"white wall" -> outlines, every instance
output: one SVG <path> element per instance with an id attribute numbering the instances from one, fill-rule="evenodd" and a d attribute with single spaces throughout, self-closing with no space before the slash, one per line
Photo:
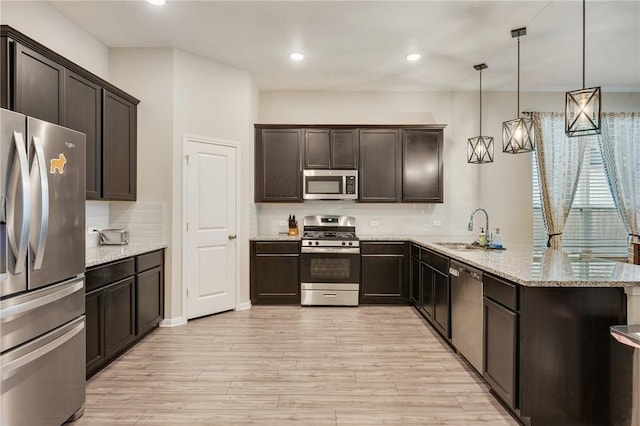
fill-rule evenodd
<path id="1" fill-rule="evenodd" d="M 176 283 L 182 281 L 182 231 L 183 227 L 182 208 L 183 199 L 182 188 L 182 151 L 184 135 L 190 135 L 235 142 L 239 145 L 241 175 L 240 210 L 236 233 L 241 266 L 239 281 L 241 285 L 239 301 L 246 304 L 250 299 L 249 288 L 249 247 L 248 243 L 250 223 L 249 211 L 253 196 L 253 140 L 252 125 L 255 121 L 257 106 L 258 93 L 248 73 L 181 51 L 176 51 L 174 58 L 174 139 L 173 166 L 176 171 L 173 182 L 173 203 L 172 238 L 174 251 L 173 260 L 173 279 Z M 181 312 L 182 297 L 181 286 L 173 285 L 173 312 Z"/>
<path id="2" fill-rule="evenodd" d="M 0 5 L 0 23 L 9 25 L 64 57 L 76 63 L 91 72 L 108 81 L 109 59 L 108 47 L 103 44 L 45 2 L 39 1 L 13 1 L 1 0 Z"/>

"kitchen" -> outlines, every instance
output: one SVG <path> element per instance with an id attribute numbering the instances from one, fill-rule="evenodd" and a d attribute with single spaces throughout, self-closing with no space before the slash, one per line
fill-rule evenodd
<path id="1" fill-rule="evenodd" d="M 221 61 L 198 55 L 198 48 L 125 47 L 120 41 L 105 42 L 81 28 L 96 28 L 107 10 L 88 9 L 83 18 L 88 22 L 81 27 L 63 13 L 66 4 L 2 2 L 2 22 L 12 26 L 141 100 L 138 106 L 138 202 L 87 203 L 87 227 L 129 227 L 131 235 L 166 243 L 164 326 L 186 323 L 183 281 L 183 208 L 182 135 L 189 134 L 242 142 L 243 151 L 238 213 L 237 250 L 239 257 L 237 307 L 248 307 L 250 298 L 249 237 L 287 231 L 286 217 L 294 212 L 300 222 L 307 215 L 332 214 L 356 216 L 357 235 L 449 235 L 452 241 L 472 241 L 477 236 L 466 231 L 470 212 L 480 205 L 490 212 L 492 225 L 502 228 L 505 247 L 532 242 L 531 155 L 507 156 L 496 146 L 495 163 L 478 166 L 466 164 L 466 139 L 477 134 L 478 111 L 477 74 L 471 66 L 486 60 L 483 130 L 499 139 L 501 123 L 515 113 L 515 46 L 508 30 L 526 23 L 531 33 L 522 40 L 523 89 L 539 72 L 527 71 L 526 66 L 546 66 L 531 60 L 534 34 L 550 31 L 551 23 L 563 20 L 551 16 L 555 2 L 535 21 L 532 16 L 547 4 L 532 2 L 517 20 L 503 19 L 496 44 L 487 47 L 486 57 L 471 56 L 457 67 L 463 90 L 442 89 L 426 75 L 419 78 L 420 89 L 379 91 L 361 82 L 334 84 L 338 88 L 327 92 L 305 81 L 309 71 L 298 64 L 287 88 L 262 89 L 249 71 L 224 65 Z M 444 204 L 362 204 L 320 201 L 291 204 L 254 204 L 253 123 L 410 124 L 444 124 Z M 557 77 L 568 81 L 548 92 L 526 91 L 521 94 L 523 109 L 535 111 L 562 111 L 565 92 L 579 85 L 579 3 L 569 3 L 563 11 L 575 20 L 576 30 L 564 51 L 574 53 L 575 70 Z M 603 95 L 603 111 L 638 111 L 637 87 L 633 90 Z M 489 86 L 492 74 L 500 68 L 490 54 L 497 51 L 508 70 L 506 81 Z M 439 40 L 443 43 L 474 50 L 474 34 L 460 34 L 456 43 Z M 587 76 L 601 66 L 589 47 Z M 340 15 L 357 23 L 356 10 L 341 10 Z M 140 4 L 135 13 L 164 13 Z M 241 7 L 227 5 L 226 13 L 242 13 Z M 135 27 L 121 16 L 121 30 Z M 587 30 L 604 24 L 589 20 Z M 154 217 L 153 223 L 140 219 Z M 259 12 L 246 15 L 255 19 Z M 617 37 L 610 45 L 621 43 Z M 393 12 L 383 8 L 380 14 Z M 616 87 L 616 76 L 610 86 Z M 89 245 L 97 243 L 89 237 Z"/>

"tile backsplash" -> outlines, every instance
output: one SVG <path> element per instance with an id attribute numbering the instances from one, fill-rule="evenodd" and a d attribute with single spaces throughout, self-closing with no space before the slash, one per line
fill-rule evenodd
<path id="1" fill-rule="evenodd" d="M 472 206 L 453 209 L 447 205 L 441 204 L 361 204 L 350 202 L 307 201 L 302 204 L 255 204 L 255 210 L 252 208 L 252 221 L 256 222 L 257 226 L 252 225 L 252 235 L 272 235 L 287 231 L 287 219 L 290 214 L 295 214 L 301 232 L 303 216 L 320 214 L 331 215 L 346 215 L 356 217 L 356 231 L 358 235 L 405 235 L 409 234 L 432 235 L 466 235 L 466 227 Z"/>
<path id="2" fill-rule="evenodd" d="M 129 229 L 130 243 L 161 243 L 165 241 L 164 228 L 165 207 L 163 203 L 141 202 L 120 202 L 86 201 L 86 220 L 87 230 L 92 227 L 100 229 L 111 228 Z M 98 233 L 91 234 L 87 233 L 86 247 L 94 247 L 98 245 Z"/>
<path id="3" fill-rule="evenodd" d="M 130 243 L 160 243 L 165 241 L 164 230 L 164 223 L 165 209 L 163 203 L 143 202 L 138 201 L 134 203 L 128 202 L 110 202 L 110 228 L 122 228 L 129 229 Z"/>

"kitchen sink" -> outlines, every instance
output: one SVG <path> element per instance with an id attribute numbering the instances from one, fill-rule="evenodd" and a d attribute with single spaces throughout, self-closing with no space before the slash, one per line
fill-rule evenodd
<path id="1" fill-rule="evenodd" d="M 488 246 L 481 246 L 475 243 L 455 242 L 436 242 L 435 244 L 449 249 L 456 250 L 504 250 L 504 248 L 496 248 Z"/>

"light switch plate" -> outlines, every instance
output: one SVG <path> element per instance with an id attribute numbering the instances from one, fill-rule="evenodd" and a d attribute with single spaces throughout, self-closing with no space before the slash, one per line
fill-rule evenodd
<path id="1" fill-rule="evenodd" d="M 435 227 L 440 227 L 442 226 L 442 222 L 439 220 L 433 220 L 432 222 L 432 226 Z"/>
<path id="2" fill-rule="evenodd" d="M 278 222 L 278 226 L 286 226 L 284 227 L 288 226 L 288 225 L 287 221 L 283 220 L 279 220 Z"/>
<path id="3" fill-rule="evenodd" d="M 376 227 L 380 224 L 379 223 L 377 220 L 370 220 L 369 224 L 371 228 L 372 227 Z"/>

